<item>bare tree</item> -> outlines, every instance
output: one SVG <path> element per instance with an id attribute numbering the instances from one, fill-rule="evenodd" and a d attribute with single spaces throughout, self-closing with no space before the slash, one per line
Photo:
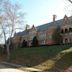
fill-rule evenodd
<path id="1" fill-rule="evenodd" d="M 10 50 L 9 46 L 11 42 L 11 39 L 10 38 L 13 37 L 14 34 L 16 30 L 16 29 L 20 28 L 17 26 L 19 25 L 20 27 L 20 24 L 22 24 L 23 20 L 22 16 L 23 18 L 23 13 L 21 13 L 21 10 L 19 6 L 17 5 L 19 4 L 12 4 L 9 0 L 5 0 L 4 2 L 3 0 L 0 10 L 0 14 L 1 12 L 0 17 L 0 24 L 1 34 L 0 35 L 3 35 L 5 41 L 7 53 L 7 58 L 9 61 L 10 57 Z M 6 40 L 8 39 L 9 37 L 8 43 Z M 17 28 L 17 27 L 18 27 L 18 28 Z"/>
<path id="2" fill-rule="evenodd" d="M 67 0 L 71 3 L 72 3 L 72 0 Z"/>

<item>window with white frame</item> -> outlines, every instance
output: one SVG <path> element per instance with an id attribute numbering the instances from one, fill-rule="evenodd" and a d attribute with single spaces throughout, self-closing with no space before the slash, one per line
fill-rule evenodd
<path id="1" fill-rule="evenodd" d="M 46 33 L 40 33 L 38 37 L 39 39 L 40 40 L 44 40 L 46 37 Z"/>
<path id="2" fill-rule="evenodd" d="M 48 39 L 52 39 L 52 34 L 48 34 L 47 37 Z"/>

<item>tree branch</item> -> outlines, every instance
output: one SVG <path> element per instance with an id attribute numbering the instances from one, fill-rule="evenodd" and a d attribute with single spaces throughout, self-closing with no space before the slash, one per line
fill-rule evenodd
<path id="1" fill-rule="evenodd" d="M 72 3 L 72 0 L 67 0 L 71 3 Z"/>

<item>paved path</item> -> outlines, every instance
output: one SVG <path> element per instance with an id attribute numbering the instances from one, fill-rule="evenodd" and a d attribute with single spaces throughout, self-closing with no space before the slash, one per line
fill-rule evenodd
<path id="1" fill-rule="evenodd" d="M 24 71 L 13 68 L 10 66 L 0 63 L 0 72 L 26 72 Z"/>
<path id="2" fill-rule="evenodd" d="M 3 62 L 4 63 L 0 63 L 0 72 L 42 72 L 42 71 L 38 69 L 25 67 L 21 67 L 20 65 L 16 65 L 11 63 Z M 18 67 L 17 68 L 17 66 L 18 66 Z"/>
<path id="3" fill-rule="evenodd" d="M 8 68 L 10 69 L 0 69 L 0 72 L 25 72 L 27 71 L 23 71 L 16 69 Z"/>

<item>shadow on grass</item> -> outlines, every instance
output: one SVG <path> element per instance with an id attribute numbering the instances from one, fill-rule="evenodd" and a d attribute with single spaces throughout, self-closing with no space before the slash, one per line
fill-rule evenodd
<path id="1" fill-rule="evenodd" d="M 56 62 L 53 67 L 49 70 L 47 71 L 53 72 L 64 72 L 64 70 L 68 69 L 71 65 L 72 67 L 72 52 L 69 53 L 65 55 L 60 59 L 57 61 Z M 46 71 L 48 70 L 44 70 Z"/>

